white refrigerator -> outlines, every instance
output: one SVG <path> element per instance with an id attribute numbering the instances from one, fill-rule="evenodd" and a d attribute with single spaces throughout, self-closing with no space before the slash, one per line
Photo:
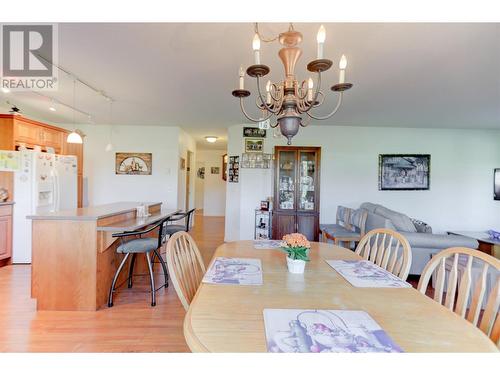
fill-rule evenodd
<path id="1" fill-rule="evenodd" d="M 13 220 L 13 252 L 12 259 L 13 263 L 31 263 L 31 239 L 32 235 L 31 220 L 26 219 L 27 215 L 52 212 L 69 209 L 77 208 L 77 158 L 73 156 L 68 156 L 32 151 L 19 151 L 21 158 L 20 170 L 14 173 L 14 198 L 15 202 Z"/>

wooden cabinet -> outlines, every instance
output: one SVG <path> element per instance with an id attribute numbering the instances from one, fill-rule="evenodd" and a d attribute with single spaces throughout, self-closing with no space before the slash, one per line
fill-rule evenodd
<path id="1" fill-rule="evenodd" d="M 78 196 L 77 201 L 78 207 L 83 207 L 83 144 L 77 144 L 67 143 L 64 137 L 63 143 L 63 147 L 62 154 L 67 155 L 73 155 L 77 157 L 77 169 L 78 191 Z"/>
<path id="2" fill-rule="evenodd" d="M 12 205 L 2 205 L 0 208 L 0 261 L 10 258 L 12 253 Z"/>
<path id="3" fill-rule="evenodd" d="M 38 125 L 32 122 L 25 121 L 25 119 L 18 119 L 14 118 L 14 139 L 17 144 L 24 143 L 29 148 L 36 146 L 51 147 L 55 149 L 56 153 L 60 153 L 62 149 L 62 142 L 65 132 L 61 129 L 56 129 Z"/>
<path id="4" fill-rule="evenodd" d="M 274 197 L 273 238 L 280 239 L 286 234 L 296 232 L 302 233 L 310 240 L 315 241 L 319 240 L 319 211 L 320 189 L 319 179 L 320 163 L 320 147 L 301 147 L 275 146 Z"/>

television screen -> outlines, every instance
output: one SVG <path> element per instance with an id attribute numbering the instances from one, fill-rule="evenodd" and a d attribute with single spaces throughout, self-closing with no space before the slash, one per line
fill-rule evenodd
<path id="1" fill-rule="evenodd" d="M 500 168 L 498 168 L 494 170 L 494 199 L 496 200 L 500 200 Z"/>

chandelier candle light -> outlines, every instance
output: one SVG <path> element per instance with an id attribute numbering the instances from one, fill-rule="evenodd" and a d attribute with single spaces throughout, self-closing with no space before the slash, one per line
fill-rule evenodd
<path id="1" fill-rule="evenodd" d="M 308 72 L 317 73 L 316 89 L 314 91 L 314 80 L 310 77 L 300 83 L 295 76 L 295 67 L 303 51 L 297 46 L 302 40 L 302 34 L 294 29 L 291 23 L 289 30 L 280 34 L 277 38 L 266 40 L 261 37 L 256 23 L 252 45 L 254 53 L 254 64 L 247 68 L 246 73 L 251 77 L 256 78 L 258 94 L 256 104 L 263 114 L 263 118 L 252 118 L 244 108 L 243 99 L 251 94 L 249 90 L 244 90 L 244 74 L 242 66 L 239 72 L 239 89 L 233 91 L 232 95 L 240 99 L 240 107 L 245 117 L 252 122 L 260 122 L 265 121 L 275 115 L 277 122 L 270 126 L 274 128 L 279 127 L 281 132 L 287 139 L 287 144 L 291 145 L 291 139 L 298 133 L 300 126 L 304 127 L 308 125 L 303 119 L 303 115 L 316 120 L 325 120 L 331 117 L 337 112 L 341 105 L 344 91 L 349 89 L 354 85 L 345 82 L 345 72 L 347 65 L 347 58 L 343 54 L 339 63 L 339 83 L 332 86 L 331 90 L 339 94 L 337 104 L 327 116 L 317 116 L 311 113 L 312 109 L 321 106 L 326 96 L 321 90 L 321 73 L 327 71 L 333 65 L 332 61 L 324 58 L 324 43 L 326 39 L 326 30 L 322 24 L 317 34 L 317 59 L 310 62 L 307 66 Z M 260 80 L 270 72 L 270 67 L 261 64 L 260 47 L 261 41 L 270 42 L 277 39 L 282 46 L 278 54 L 284 66 L 285 76 L 284 81 L 273 83 L 267 80 L 265 97 L 261 94 Z"/>

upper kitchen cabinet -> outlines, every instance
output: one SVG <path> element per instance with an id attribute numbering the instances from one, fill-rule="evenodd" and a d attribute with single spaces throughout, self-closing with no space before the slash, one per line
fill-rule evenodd
<path id="1" fill-rule="evenodd" d="M 55 148 L 54 149 L 56 153 L 61 153 L 63 144 L 63 139 L 65 132 L 64 130 L 51 127 L 47 125 L 39 125 L 39 123 L 17 116 L 13 118 L 13 129 L 14 141 L 16 145 L 23 143 L 29 148 L 39 145 L 39 146 Z"/>
<path id="2" fill-rule="evenodd" d="M 78 206 L 81 207 L 83 198 L 83 144 L 69 144 L 65 141 L 70 131 L 47 124 L 29 119 L 19 115 L 5 114 L 0 114 L 0 149 L 5 150 L 15 150 L 22 145 L 29 149 L 33 149 L 37 146 L 41 147 L 42 151 L 46 151 L 48 147 L 53 148 L 56 154 L 71 155 L 77 156 L 78 170 Z M 0 186 L 6 187 L 10 193 L 13 189 L 13 177 L 11 172 L 0 172 Z M 16 198 L 12 197 L 10 199 L 14 200 Z"/>

